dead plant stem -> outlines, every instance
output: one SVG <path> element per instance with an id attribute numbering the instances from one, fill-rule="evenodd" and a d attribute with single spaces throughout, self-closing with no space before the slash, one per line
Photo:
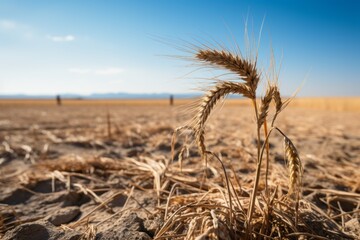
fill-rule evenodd
<path id="1" fill-rule="evenodd" d="M 258 186 L 260 175 L 261 162 L 260 155 L 260 128 L 257 126 L 257 165 L 255 181 L 254 187 L 253 189 L 248 212 L 247 223 L 247 229 L 248 233 L 251 233 L 251 222 L 254 209 Z M 252 101 L 254 107 L 257 125 L 259 123 L 259 115 L 256 100 L 256 98 L 253 98 Z"/>
<path id="2" fill-rule="evenodd" d="M 268 182 L 269 165 L 269 142 L 267 142 L 266 145 L 266 165 L 265 182 L 265 189 L 266 197 L 269 197 Z M 264 135 L 265 139 L 268 133 L 267 122 L 267 121 L 265 118 L 264 123 Z"/>

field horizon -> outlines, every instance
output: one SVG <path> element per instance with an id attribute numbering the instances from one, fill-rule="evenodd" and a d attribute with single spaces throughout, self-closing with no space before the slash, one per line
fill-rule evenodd
<path id="1" fill-rule="evenodd" d="M 360 112 L 360 97 L 295 97 L 288 107 L 291 108 L 299 108 L 323 110 L 356 112 Z M 139 106 L 143 105 L 148 106 L 165 106 L 169 105 L 169 99 L 164 98 L 160 99 L 147 99 L 140 98 L 136 99 L 62 99 L 62 106 L 79 106 L 83 105 L 88 106 L 94 105 L 99 106 L 110 106 L 114 105 L 125 106 Z M 36 106 L 47 106 L 56 105 L 56 100 L 55 99 L 0 99 L 0 106 L 27 106 L 31 105 Z M 228 105 L 251 106 L 251 102 L 246 99 L 227 99 L 225 104 Z M 188 105 L 196 101 L 199 98 L 178 99 L 174 98 L 174 106 Z"/>

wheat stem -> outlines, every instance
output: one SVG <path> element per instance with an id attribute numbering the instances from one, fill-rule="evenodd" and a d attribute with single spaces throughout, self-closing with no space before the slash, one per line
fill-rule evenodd
<path id="1" fill-rule="evenodd" d="M 261 150 L 259 156 L 259 160 L 257 164 L 256 173 L 255 183 L 254 184 L 250 202 L 250 205 L 248 213 L 248 218 L 247 223 L 248 221 L 248 226 L 251 226 L 251 222 L 252 216 L 254 209 L 255 204 L 256 196 L 257 191 L 260 178 L 261 166 L 263 156 L 266 145 L 268 143 L 270 135 L 272 134 L 273 130 L 277 130 L 284 138 L 288 139 L 286 135 L 278 128 L 276 127 L 272 127 L 269 131 L 261 148 Z M 289 140 L 291 143 L 290 139 Z"/>
<path id="2" fill-rule="evenodd" d="M 255 204 L 255 200 L 257 192 L 259 179 L 260 179 L 260 175 L 261 159 L 259 158 L 260 156 L 260 140 L 261 142 L 260 135 L 260 129 L 261 128 L 257 127 L 257 166 L 256 173 L 255 182 L 253 190 L 249 208 L 248 213 L 248 226 L 247 230 L 250 235 L 251 231 L 251 222 Z M 252 101 L 254 107 L 257 125 L 259 122 L 259 115 L 257 107 L 256 99 L 255 97 Z"/>
<path id="3" fill-rule="evenodd" d="M 226 170 L 225 166 L 222 160 L 215 154 L 209 151 L 205 152 L 215 157 L 220 163 L 223 169 L 224 174 L 225 176 L 226 184 L 228 192 L 229 198 L 229 216 L 230 224 L 234 223 L 233 222 L 233 214 L 232 203 L 232 199 L 230 187 L 230 183 Z"/>
<path id="4" fill-rule="evenodd" d="M 267 197 L 269 196 L 268 185 L 268 181 L 269 165 L 269 142 L 267 142 L 266 145 L 266 164 L 265 181 L 265 190 Z M 267 122 L 265 118 L 264 125 L 264 133 L 265 139 L 268 134 Z"/>

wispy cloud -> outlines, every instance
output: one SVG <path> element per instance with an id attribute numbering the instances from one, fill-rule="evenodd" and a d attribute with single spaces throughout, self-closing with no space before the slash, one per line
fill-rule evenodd
<path id="1" fill-rule="evenodd" d="M 52 41 L 55 42 L 70 42 L 75 40 L 75 36 L 71 35 L 59 36 L 47 35 L 47 38 Z"/>
<path id="2" fill-rule="evenodd" d="M 105 68 L 103 69 L 99 69 L 95 71 L 95 74 L 100 75 L 116 75 L 123 72 L 123 69 L 119 68 Z"/>
<path id="3" fill-rule="evenodd" d="M 17 23 L 15 21 L 7 20 L 0 20 L 0 28 L 3 29 L 8 30 L 15 29 L 17 27 Z"/>
<path id="4" fill-rule="evenodd" d="M 35 34 L 31 26 L 12 20 L 6 19 L 0 19 L 0 31 L 5 32 L 10 36 L 14 36 L 21 37 L 27 39 L 33 39 Z"/>
<path id="5" fill-rule="evenodd" d="M 124 70 L 121 68 L 113 67 L 110 67 L 106 68 L 97 69 L 81 68 L 71 68 L 67 70 L 71 73 L 80 74 L 90 74 L 95 75 L 110 76 L 117 75 L 123 72 Z"/>

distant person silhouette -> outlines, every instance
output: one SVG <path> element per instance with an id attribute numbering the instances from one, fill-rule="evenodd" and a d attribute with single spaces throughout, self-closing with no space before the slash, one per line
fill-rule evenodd
<path id="1" fill-rule="evenodd" d="M 57 105 L 59 106 L 63 105 L 62 104 L 60 95 L 57 95 L 56 98 Z"/>
<path id="2" fill-rule="evenodd" d="M 174 96 L 172 95 L 170 95 L 170 106 L 173 106 L 174 102 Z"/>

